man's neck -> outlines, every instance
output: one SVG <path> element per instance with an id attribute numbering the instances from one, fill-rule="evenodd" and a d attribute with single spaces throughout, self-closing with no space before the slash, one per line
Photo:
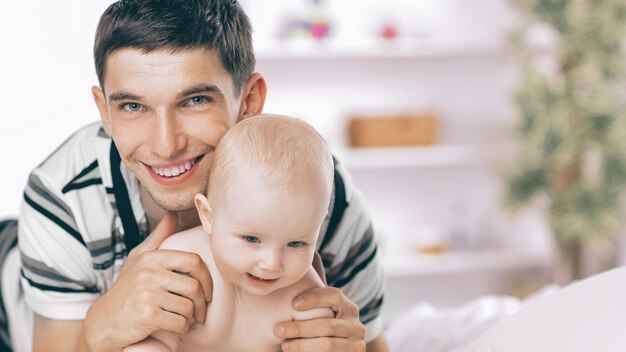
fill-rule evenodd
<path id="1" fill-rule="evenodd" d="M 143 207 L 146 214 L 150 231 L 151 233 L 166 213 L 165 209 L 161 208 L 143 188 L 141 188 L 140 196 Z M 176 231 L 179 232 L 201 225 L 196 209 L 192 207 L 192 209 L 177 212 L 177 224 Z"/>

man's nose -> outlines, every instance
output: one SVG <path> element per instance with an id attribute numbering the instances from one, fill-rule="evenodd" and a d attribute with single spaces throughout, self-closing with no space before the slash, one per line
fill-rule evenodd
<path id="1" fill-rule="evenodd" d="M 176 157 L 178 153 L 186 147 L 187 139 L 175 114 L 167 109 L 161 109 L 156 111 L 155 127 L 153 131 L 154 134 L 152 140 L 153 140 L 152 151 L 160 157 L 166 159 Z"/>

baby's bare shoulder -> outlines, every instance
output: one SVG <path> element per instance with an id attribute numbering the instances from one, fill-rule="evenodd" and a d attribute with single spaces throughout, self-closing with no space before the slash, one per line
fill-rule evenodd
<path id="1" fill-rule="evenodd" d="M 164 241 L 159 248 L 160 249 L 178 250 L 192 252 L 198 252 L 198 248 L 208 248 L 209 244 L 208 237 L 209 235 L 205 232 L 201 226 L 199 226 L 177 233 L 173 234 L 166 239 Z"/>
<path id="2" fill-rule="evenodd" d="M 311 266 L 305 275 L 298 281 L 289 287 L 291 292 L 292 292 L 294 297 L 299 294 L 310 289 L 315 288 L 323 287 L 325 286 L 321 279 L 312 266 Z"/>

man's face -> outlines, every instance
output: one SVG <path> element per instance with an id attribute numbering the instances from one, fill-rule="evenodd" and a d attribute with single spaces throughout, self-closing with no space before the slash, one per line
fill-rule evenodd
<path id="1" fill-rule="evenodd" d="M 212 230 L 210 239 L 214 258 L 220 271 L 228 281 L 254 295 L 266 295 L 280 288 L 290 286 L 302 278 L 311 267 L 317 239 L 322 222 L 327 212 L 328 201 L 316 189 L 298 190 L 287 190 L 270 187 L 264 182 L 265 176 L 258 166 L 242 165 L 233 179 L 223 201 L 214 206 Z"/>
<path id="2" fill-rule="evenodd" d="M 225 132 L 238 120 L 242 98 L 236 98 L 232 79 L 214 52 L 201 49 L 194 49 L 177 51 L 161 50 L 145 53 L 138 49 L 126 48 L 112 53 L 107 60 L 104 81 L 104 103 L 98 103 L 104 125 L 115 142 L 123 162 L 137 177 L 142 187 L 161 208 L 174 211 L 193 209 L 193 195 L 205 192 L 214 148 Z"/>

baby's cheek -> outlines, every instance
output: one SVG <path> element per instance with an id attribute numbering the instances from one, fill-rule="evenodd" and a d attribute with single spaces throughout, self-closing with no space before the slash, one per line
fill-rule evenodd
<path id="1" fill-rule="evenodd" d="M 309 265 L 296 266 L 292 266 L 290 271 L 287 275 L 290 283 L 288 284 L 293 284 L 300 280 L 308 273 L 310 267 L 310 263 Z"/>
<path id="2" fill-rule="evenodd" d="M 247 264 L 245 260 L 245 256 L 243 256 L 239 253 L 234 253 L 231 251 L 226 252 L 222 251 L 214 255 L 216 266 L 228 280 L 231 281 L 238 275 L 248 271 Z"/>

